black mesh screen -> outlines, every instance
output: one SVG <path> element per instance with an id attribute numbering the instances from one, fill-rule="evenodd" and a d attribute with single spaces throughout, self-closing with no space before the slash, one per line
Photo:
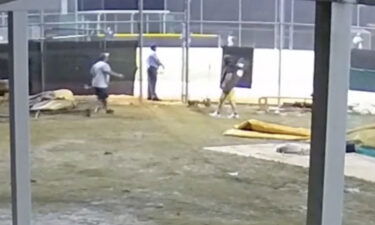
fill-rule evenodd
<path id="1" fill-rule="evenodd" d="M 253 48 L 243 47 L 223 47 L 223 56 L 228 55 L 229 55 L 233 57 L 237 60 L 241 58 L 243 58 L 244 59 L 246 63 L 245 68 L 245 74 L 237 85 L 237 87 L 247 88 L 251 88 L 252 84 L 252 74 L 254 49 Z"/>
<path id="2" fill-rule="evenodd" d="M 125 79 L 113 79 L 110 86 L 109 94 L 123 94 L 132 95 L 134 90 L 134 83 L 136 68 L 136 51 L 137 43 L 133 41 L 119 41 L 101 42 L 54 42 L 46 43 L 44 51 L 45 73 L 45 86 L 47 90 L 66 88 L 70 89 L 76 94 L 90 94 L 93 92 L 84 88 L 84 84 L 90 84 L 91 80 L 90 70 L 91 66 L 95 63 L 102 52 L 108 52 L 111 54 L 109 63 L 114 71 L 121 73 L 125 75 Z"/>
<path id="3" fill-rule="evenodd" d="M 114 71 L 121 73 L 125 75 L 125 79 L 113 79 L 111 83 L 109 93 L 112 94 L 120 94 L 133 95 L 134 89 L 134 83 L 136 68 L 136 55 L 137 41 L 108 41 L 104 42 L 100 41 L 94 42 L 44 42 L 43 44 L 32 40 L 29 44 L 29 81 L 31 93 L 37 93 L 42 91 L 44 85 L 44 90 L 50 90 L 66 88 L 71 90 L 76 94 L 92 94 L 92 90 L 83 88 L 85 84 L 91 84 L 90 68 L 95 63 L 102 52 L 108 52 L 111 54 L 110 63 Z M 10 76 L 9 63 L 9 49 L 7 43 L 0 45 L 0 79 L 6 79 Z"/>

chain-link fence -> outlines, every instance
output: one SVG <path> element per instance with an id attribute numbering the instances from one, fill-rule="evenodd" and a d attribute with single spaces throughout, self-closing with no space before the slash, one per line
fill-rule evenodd
<path id="1" fill-rule="evenodd" d="M 293 0 L 235 0 L 231 1 L 223 0 L 190 0 L 191 4 L 190 18 L 191 32 L 197 34 L 219 34 L 224 43 L 230 39 L 234 39 L 234 44 L 240 46 L 253 46 L 257 48 L 278 48 L 277 44 L 280 37 L 280 23 L 285 31 L 282 39 L 286 41 L 284 47 L 290 49 L 312 49 L 313 43 L 313 30 L 315 6 L 313 1 Z M 90 1 L 78 0 L 68 0 L 67 12 L 56 11 L 36 12 L 30 12 L 30 38 L 35 39 L 43 38 L 43 35 L 62 36 L 66 38 L 72 38 L 76 35 L 89 36 L 93 34 L 104 33 L 109 30 L 115 33 L 138 33 L 139 16 L 138 9 L 128 10 L 113 9 L 109 10 L 100 8 L 106 0 L 94 0 Z M 186 8 L 186 0 L 158 0 L 163 2 L 161 9 L 144 10 L 144 33 L 168 33 L 181 34 Z M 362 35 L 365 43 L 365 48 L 373 48 L 372 43 L 375 37 L 375 8 L 368 6 L 359 6 L 353 7 L 353 33 Z M 7 19 L 6 14 L 0 14 L 0 41 L 6 41 L 7 37 L 6 29 Z"/>
<path id="2" fill-rule="evenodd" d="M 39 40 L 44 43 L 82 41 L 83 42 L 103 42 L 119 40 L 126 41 L 141 41 L 137 53 L 137 66 L 144 69 L 138 71 L 135 81 L 135 94 L 144 95 L 147 89 L 146 68 L 145 63 L 148 52 L 148 47 L 155 42 L 161 47 L 169 47 L 159 53 L 171 62 L 171 54 L 173 59 L 168 72 L 174 75 L 173 79 L 163 81 L 166 89 L 172 85 L 176 89 L 171 97 L 181 96 L 187 99 L 189 85 L 203 78 L 199 76 L 218 77 L 220 73 L 222 51 L 217 50 L 222 46 L 247 47 L 258 49 L 312 50 L 314 46 L 314 19 L 315 5 L 314 1 L 292 0 L 184 0 L 159 0 L 162 7 L 152 8 L 148 0 L 144 0 L 145 6 L 141 18 L 138 4 L 134 5 L 132 9 L 122 10 L 104 0 L 67 0 L 68 5 L 63 10 L 47 11 L 34 11 L 29 13 L 29 37 L 33 40 Z M 353 8 L 353 47 L 368 49 L 374 49 L 373 42 L 375 38 L 375 7 L 357 6 Z M 0 42 L 7 43 L 7 14 L 0 14 Z M 274 51 L 269 58 L 273 58 L 272 54 L 279 54 L 274 56 L 273 64 L 278 66 L 278 80 L 281 81 L 282 67 L 282 57 L 286 57 L 280 52 Z M 195 53 L 190 47 L 210 48 L 214 47 L 218 49 L 204 49 L 212 54 Z M 281 82 L 269 89 L 279 89 L 278 93 L 270 93 L 274 95 L 280 95 Z M 201 93 L 199 97 L 213 96 L 213 93 Z M 216 82 L 215 79 L 207 78 L 207 82 Z M 191 68 L 197 64 L 205 68 Z M 199 62 L 203 60 L 209 60 L 204 65 Z M 141 50 L 145 50 L 141 60 Z M 274 73 L 274 71 L 265 72 L 261 73 Z M 143 25 L 140 31 L 141 20 Z M 208 54 L 210 57 L 201 57 Z"/>

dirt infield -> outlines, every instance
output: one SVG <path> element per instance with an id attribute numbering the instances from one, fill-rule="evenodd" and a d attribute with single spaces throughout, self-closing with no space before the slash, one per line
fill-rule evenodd
<path id="1" fill-rule="evenodd" d="M 203 108 L 187 108 L 182 105 L 124 104 L 113 107 L 116 111 L 114 115 L 96 115 L 90 118 L 78 115 L 45 115 L 36 120 L 32 118 L 32 177 L 34 217 L 34 225 L 94 225 L 276 225 L 297 225 L 304 224 L 306 211 L 307 187 L 307 170 L 278 163 L 269 162 L 256 159 L 204 151 L 203 147 L 254 143 L 265 141 L 234 138 L 222 136 L 222 132 L 240 121 L 224 119 L 214 119 L 207 116 L 209 109 Z M 345 213 L 345 224 L 351 225 L 375 224 L 375 184 L 348 178 L 347 187 Z M 0 124 L 1 141 L 0 146 L 0 225 L 10 225 L 9 144 L 8 124 L 3 120 Z M 242 105 L 240 111 L 243 118 L 253 118 L 293 125 L 309 127 L 310 114 L 270 115 L 260 115 L 255 113 L 253 108 Z M 350 127 L 375 121 L 375 117 L 350 117 Z"/>

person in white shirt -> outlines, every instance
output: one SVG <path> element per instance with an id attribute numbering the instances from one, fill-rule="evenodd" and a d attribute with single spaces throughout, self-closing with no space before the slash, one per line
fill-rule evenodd
<path id="1" fill-rule="evenodd" d="M 361 33 L 357 32 L 355 37 L 354 37 L 352 41 L 354 46 L 354 48 L 359 49 L 363 49 L 363 41 L 364 41 L 362 37 L 361 38 Z"/>
<path id="2" fill-rule="evenodd" d="M 101 110 L 99 109 L 104 109 L 106 113 L 113 113 L 113 110 L 107 108 L 108 89 L 111 75 L 112 76 L 120 78 L 121 78 L 125 77 L 121 74 L 113 71 L 108 63 L 110 54 L 108 53 L 102 53 L 100 56 L 99 60 L 92 66 L 90 72 L 92 76 L 92 87 L 93 87 L 95 91 L 95 95 L 96 95 L 99 102 L 99 105 L 95 108 L 95 112 L 97 112 Z"/>
<path id="3" fill-rule="evenodd" d="M 235 45 L 234 44 L 235 37 L 231 34 L 227 36 L 227 46 L 231 47 Z"/>
<path id="4" fill-rule="evenodd" d="M 106 38 L 108 39 L 112 39 L 114 37 L 114 33 L 112 29 L 110 28 L 112 27 L 107 27 L 105 34 L 106 34 Z"/>
<path id="5" fill-rule="evenodd" d="M 157 46 L 156 45 L 152 45 L 151 47 L 152 53 L 148 56 L 147 61 L 148 71 L 147 69 L 148 77 L 148 100 L 156 101 L 160 101 L 156 93 L 156 87 L 158 70 L 160 66 L 164 68 L 164 66 L 159 59 L 156 53 Z"/>

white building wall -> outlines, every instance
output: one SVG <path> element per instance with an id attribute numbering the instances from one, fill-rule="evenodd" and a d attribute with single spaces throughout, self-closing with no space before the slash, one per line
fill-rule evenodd
<path id="1" fill-rule="evenodd" d="M 190 74 L 189 87 L 190 99 L 199 100 L 206 98 L 217 100 L 221 92 L 219 86 L 221 68 L 222 48 L 190 48 Z M 282 53 L 282 73 L 281 92 L 283 97 L 304 97 L 309 98 L 313 91 L 314 52 L 301 50 L 284 50 Z M 278 50 L 272 49 L 255 49 L 254 53 L 253 72 L 253 81 L 251 89 L 236 88 L 236 94 L 239 100 L 246 102 L 253 102 L 260 97 L 267 96 L 277 96 L 278 90 Z M 161 99 L 170 100 L 180 100 L 183 86 L 182 79 L 182 52 L 181 48 L 159 48 L 158 53 L 159 57 L 166 66 L 165 70 L 160 73 L 158 78 L 157 91 Z M 349 96 L 350 103 L 356 103 L 371 102 L 375 97 L 374 93 L 350 91 Z M 144 62 L 144 96 L 147 96 L 147 66 Z M 139 95 L 139 73 L 136 76 L 135 95 Z M 151 51 L 145 47 L 143 63 Z"/>

